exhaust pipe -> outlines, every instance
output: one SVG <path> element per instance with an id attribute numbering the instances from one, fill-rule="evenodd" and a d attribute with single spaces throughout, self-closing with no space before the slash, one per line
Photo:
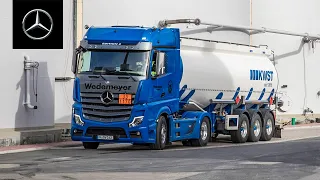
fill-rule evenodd
<path id="1" fill-rule="evenodd" d="M 29 56 L 25 55 L 24 58 L 24 62 L 25 80 L 25 97 L 24 104 L 27 108 L 32 109 L 37 109 L 37 106 L 31 105 L 30 98 L 30 70 L 33 68 L 37 68 L 39 65 L 39 63 L 30 60 Z"/>

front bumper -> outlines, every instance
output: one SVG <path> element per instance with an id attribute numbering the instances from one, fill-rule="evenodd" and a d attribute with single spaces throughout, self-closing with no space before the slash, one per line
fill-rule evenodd
<path id="1" fill-rule="evenodd" d="M 107 123 L 89 120 L 90 119 L 85 119 L 82 115 L 81 109 L 80 105 L 75 105 L 72 115 L 71 130 L 71 139 L 74 141 L 90 142 L 113 143 L 154 143 L 153 132 L 149 127 L 145 119 L 143 120 L 141 124 L 133 127 L 129 124 L 133 122 L 133 118 L 130 118 L 128 121 L 114 122 Z M 133 117 L 141 117 L 141 113 L 137 114 L 133 113 Z M 137 111 L 132 110 L 136 113 Z M 141 110 L 138 111 L 141 112 Z"/>

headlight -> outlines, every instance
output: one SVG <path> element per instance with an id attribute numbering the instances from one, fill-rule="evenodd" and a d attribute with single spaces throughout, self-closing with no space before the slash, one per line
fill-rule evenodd
<path id="1" fill-rule="evenodd" d="M 143 120 L 144 116 L 137 116 L 139 117 L 135 117 L 131 123 L 129 123 L 129 127 L 135 127 L 141 124 Z"/>
<path id="2" fill-rule="evenodd" d="M 75 114 L 74 113 L 74 117 L 76 124 L 77 124 L 81 126 L 85 125 L 84 124 L 84 122 L 82 121 L 80 116 Z"/>

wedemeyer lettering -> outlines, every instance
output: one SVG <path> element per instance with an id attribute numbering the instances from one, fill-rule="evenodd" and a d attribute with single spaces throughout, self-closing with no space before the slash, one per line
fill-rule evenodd
<path id="1" fill-rule="evenodd" d="M 257 70 L 250 70 L 250 80 L 254 80 L 267 81 L 273 81 L 273 71 Z"/>
<path id="2" fill-rule="evenodd" d="M 85 88 L 88 89 L 98 89 L 113 90 L 119 90 L 117 91 L 126 90 L 130 90 L 131 86 L 111 85 L 105 85 L 100 83 L 100 84 L 85 83 Z"/>

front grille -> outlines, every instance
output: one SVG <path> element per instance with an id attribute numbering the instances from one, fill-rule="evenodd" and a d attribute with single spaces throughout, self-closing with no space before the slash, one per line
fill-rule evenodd
<path id="1" fill-rule="evenodd" d="M 91 127 L 89 128 L 88 128 L 86 132 L 86 136 L 91 136 L 102 135 L 119 136 L 121 138 L 126 138 L 127 136 L 124 130 L 125 129 L 119 128 L 105 128 L 95 127 Z"/>
<path id="2" fill-rule="evenodd" d="M 114 94 L 114 99 L 110 104 L 106 105 L 101 102 L 100 98 L 101 92 L 87 92 L 83 93 L 80 93 L 82 105 L 83 116 L 87 119 L 94 120 L 92 121 L 107 122 L 114 122 L 125 121 L 129 119 L 132 111 L 133 105 L 123 105 L 118 103 L 118 98 L 119 94 Z M 135 94 L 134 96 L 133 94 L 132 101 L 134 101 Z"/>

